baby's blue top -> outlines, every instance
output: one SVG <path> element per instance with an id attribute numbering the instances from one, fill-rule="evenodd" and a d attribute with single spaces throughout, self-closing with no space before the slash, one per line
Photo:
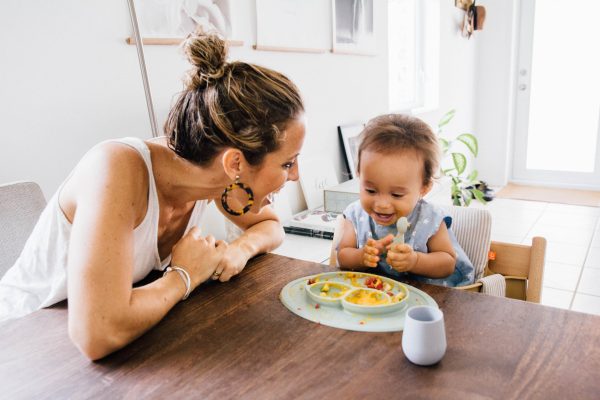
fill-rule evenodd
<path id="1" fill-rule="evenodd" d="M 451 229 L 452 218 L 444 214 L 443 210 L 421 199 L 407 218 L 410 225 L 404 236 L 406 243 L 411 245 L 416 252 L 428 253 L 427 242 L 439 229 L 441 222 L 444 221 L 448 229 L 452 244 L 457 254 L 457 259 L 454 272 L 446 278 L 430 278 L 410 273 L 401 273 L 394 270 L 384 259 L 380 260 L 374 272 L 393 277 L 404 277 L 427 283 L 445 286 L 460 286 L 473 283 L 474 277 L 474 267 L 461 247 Z M 359 200 L 349 205 L 344 211 L 345 218 L 349 220 L 355 228 L 357 240 L 357 248 L 361 248 L 365 245 L 371 233 L 373 239 L 380 239 L 390 234 L 395 236 L 398 232 L 395 224 L 388 226 L 378 225 L 362 207 Z"/>

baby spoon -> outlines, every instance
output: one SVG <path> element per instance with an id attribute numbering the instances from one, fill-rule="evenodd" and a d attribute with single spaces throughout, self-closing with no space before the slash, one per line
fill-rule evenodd
<path id="1" fill-rule="evenodd" d="M 405 243 L 404 239 L 404 235 L 405 233 L 408 229 L 410 225 L 406 217 L 400 217 L 396 223 L 398 232 L 393 241 L 394 244 L 403 244 Z"/>

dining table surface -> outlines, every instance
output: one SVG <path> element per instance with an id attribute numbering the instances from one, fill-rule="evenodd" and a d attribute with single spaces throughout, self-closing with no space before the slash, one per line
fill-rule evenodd
<path id="1" fill-rule="evenodd" d="M 429 294 L 444 313 L 447 344 L 446 354 L 439 363 L 428 367 L 414 365 L 402 354 L 402 331 L 378 333 L 352 331 L 329 327 L 306 320 L 289 311 L 280 301 L 280 292 L 288 282 L 305 276 L 335 270 L 329 266 L 272 254 L 264 254 L 251 260 L 243 271 L 228 283 L 209 282 L 196 289 L 188 299 L 177 304 L 162 321 L 126 347 L 98 361 L 91 361 L 79 352 L 68 337 L 66 301 L 19 319 L 0 323 L 0 398 L 15 399 L 109 398 L 262 399 L 393 399 L 397 398 L 502 399 L 600 399 L 600 317 L 526 302 L 413 282 L 408 283 Z"/>

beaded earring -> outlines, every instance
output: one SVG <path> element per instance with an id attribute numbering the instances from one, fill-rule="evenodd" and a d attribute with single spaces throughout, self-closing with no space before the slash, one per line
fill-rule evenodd
<path id="1" fill-rule="evenodd" d="M 236 176 L 235 182 L 230 185 L 226 187 L 221 197 L 221 203 L 225 211 L 232 215 L 240 216 L 246 214 L 250 209 L 254 202 L 254 195 L 252 190 L 239 181 L 239 176 Z M 241 211 L 235 210 L 229 207 L 228 202 L 228 196 L 234 189 L 241 189 L 245 191 L 248 197 L 247 202 Z"/>

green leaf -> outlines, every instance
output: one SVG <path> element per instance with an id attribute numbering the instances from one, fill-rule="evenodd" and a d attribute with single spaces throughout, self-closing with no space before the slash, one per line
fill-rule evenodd
<path id="1" fill-rule="evenodd" d="M 474 135 L 467 133 L 459 135 L 456 139 L 458 140 L 467 146 L 467 147 L 475 157 L 477 157 L 478 151 L 478 143 L 477 139 Z"/>
<path id="2" fill-rule="evenodd" d="M 456 111 L 454 110 L 456 109 L 452 109 L 445 114 L 443 115 L 438 124 L 438 128 L 440 128 L 444 126 L 450 122 L 454 116 Z"/>
<path id="3" fill-rule="evenodd" d="M 463 154 L 459 153 L 451 153 L 454 166 L 457 171 L 458 175 L 462 174 L 463 173 L 465 169 L 467 164 L 467 160 L 465 156 Z"/>
<path id="4" fill-rule="evenodd" d="M 479 202 L 483 204 L 487 204 L 487 202 L 484 198 L 484 193 L 481 191 L 477 189 L 471 189 L 471 191 L 475 197 Z"/>
<path id="5" fill-rule="evenodd" d="M 454 168 L 449 168 L 447 169 L 443 169 L 442 171 L 443 175 L 447 176 L 450 174 L 448 173 L 454 170 Z"/>
<path id="6" fill-rule="evenodd" d="M 473 181 L 475 181 L 478 175 L 478 171 L 477 170 L 474 170 L 468 175 L 467 180 L 470 182 L 476 183 Z"/>
<path id="7" fill-rule="evenodd" d="M 443 138 L 439 137 L 438 136 L 438 141 L 440 144 L 443 155 L 444 154 L 448 151 L 449 145 L 449 141 Z"/>

